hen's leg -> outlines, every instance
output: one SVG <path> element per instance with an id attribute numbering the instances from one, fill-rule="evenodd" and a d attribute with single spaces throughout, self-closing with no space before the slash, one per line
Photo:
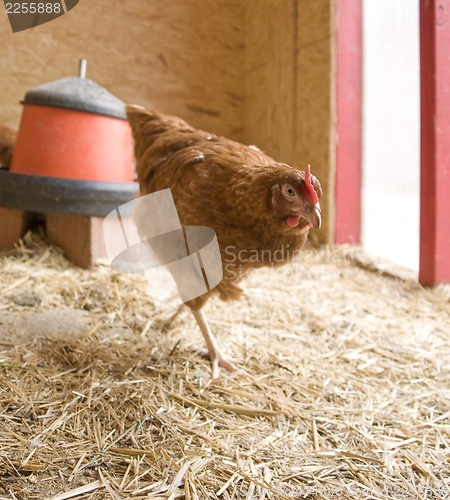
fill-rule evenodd
<path id="1" fill-rule="evenodd" d="M 177 309 L 167 321 L 163 324 L 162 331 L 168 331 L 174 321 L 176 319 L 183 309 L 185 305 L 185 303 L 183 303 L 177 307 Z"/>
<path id="2" fill-rule="evenodd" d="M 236 360 L 230 359 L 225 357 L 217 343 L 210 329 L 205 316 L 202 310 L 192 310 L 194 316 L 198 324 L 206 342 L 212 366 L 212 378 L 214 379 L 219 376 L 219 366 L 232 372 L 240 369 L 235 366 Z"/>

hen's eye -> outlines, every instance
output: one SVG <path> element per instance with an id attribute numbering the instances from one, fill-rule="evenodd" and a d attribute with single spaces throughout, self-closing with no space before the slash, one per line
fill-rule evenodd
<path id="1" fill-rule="evenodd" d="M 291 186 L 287 186 L 286 188 L 286 192 L 288 196 L 295 196 L 295 192 L 293 188 Z"/>

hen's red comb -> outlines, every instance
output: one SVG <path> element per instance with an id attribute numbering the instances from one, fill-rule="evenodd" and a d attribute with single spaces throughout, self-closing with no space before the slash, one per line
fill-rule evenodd
<path id="1" fill-rule="evenodd" d="M 319 200 L 311 181 L 310 165 L 308 164 L 305 174 L 306 193 L 307 193 L 311 201 L 315 204 L 317 204 Z"/>

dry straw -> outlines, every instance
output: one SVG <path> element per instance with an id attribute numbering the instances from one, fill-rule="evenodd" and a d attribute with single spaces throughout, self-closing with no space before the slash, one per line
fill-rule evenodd
<path id="1" fill-rule="evenodd" d="M 243 367 L 253 378 L 225 372 L 218 381 L 211 382 L 209 361 L 202 356 L 203 340 L 188 309 L 166 326 L 173 311 L 154 312 L 143 276 L 116 274 L 103 262 L 89 272 L 69 264 L 58 249 L 47 245 L 43 238 L 30 233 L 16 250 L 0 254 L 0 499 L 225 499 L 426 499 L 450 498 L 450 285 L 422 289 L 413 273 L 371 258 L 358 249 L 340 247 L 304 251 L 297 261 L 277 271 L 268 269 L 255 272 L 245 284 L 246 298 L 240 303 L 226 304 L 214 299 L 204 308 L 213 330 L 227 354 L 245 359 Z"/>

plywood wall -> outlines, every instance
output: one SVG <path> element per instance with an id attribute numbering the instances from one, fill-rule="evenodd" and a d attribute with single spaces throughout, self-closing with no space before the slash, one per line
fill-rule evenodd
<path id="1" fill-rule="evenodd" d="M 240 140 L 243 129 L 243 92 L 241 81 L 243 62 L 243 21 L 241 0 L 105 0 L 80 0 L 79 4 L 67 14 L 47 24 L 12 35 L 2 1 L 0 5 L 0 123 L 18 126 L 21 109 L 19 103 L 27 90 L 35 86 L 67 76 L 77 74 L 79 57 L 88 59 L 87 77 L 92 79 L 126 102 L 139 104 L 182 116 L 193 124 Z"/>
<path id="2" fill-rule="evenodd" d="M 303 171 L 309 162 L 313 173 L 320 179 L 324 192 L 322 204 L 323 227 L 315 234 L 321 242 L 334 242 L 335 150 L 335 108 L 334 33 L 335 17 L 333 0 L 247 0 L 245 13 L 246 27 L 245 32 L 246 48 L 245 57 L 246 65 L 244 127 L 246 142 L 256 144 L 278 160 L 288 163 Z"/>
<path id="3" fill-rule="evenodd" d="M 244 118 L 245 142 L 255 144 L 277 160 L 294 165 L 295 155 L 295 141 L 296 75 L 295 6 L 296 2 L 292 0 L 247 0 L 245 14 L 245 85 Z"/>
<path id="4" fill-rule="evenodd" d="M 2 2 L 0 6 L 0 123 L 18 127 L 21 112 L 20 101 L 29 88 L 77 73 L 78 58 L 88 59 L 88 76 L 126 102 L 138 104 L 181 116 L 195 126 L 250 144 L 255 144 L 279 161 L 283 161 L 303 170 L 308 162 L 324 186 L 323 215 L 324 226 L 318 234 L 321 241 L 331 241 L 333 237 L 334 215 L 334 152 L 333 0 L 134 0 L 80 0 L 79 5 L 67 14 L 45 25 L 12 35 Z"/>

